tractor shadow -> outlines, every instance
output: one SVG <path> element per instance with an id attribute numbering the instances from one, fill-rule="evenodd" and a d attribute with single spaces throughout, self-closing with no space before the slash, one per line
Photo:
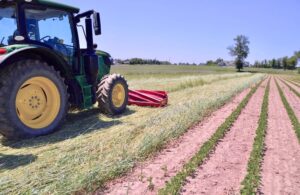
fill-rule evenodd
<path id="1" fill-rule="evenodd" d="M 30 155 L 9 155 L 1 154 L 0 152 L 0 171 L 8 170 L 12 170 L 17 168 L 23 166 L 33 163 L 35 160 L 36 162 L 37 157 L 33 155 L 29 154 Z"/>
<path id="2" fill-rule="evenodd" d="M 28 139 L 22 140 L 7 140 L 3 138 L 0 143 L 5 146 L 18 149 L 18 148 L 35 147 L 41 147 L 50 144 L 61 142 L 70 139 L 75 138 L 79 136 L 91 133 L 95 131 L 102 131 L 108 128 L 123 123 L 119 120 L 123 117 L 129 116 L 135 112 L 134 110 L 127 109 L 125 113 L 119 116 L 107 117 L 111 121 L 105 121 L 101 119 L 101 114 L 98 109 L 92 109 L 90 110 L 83 111 L 76 113 L 69 113 L 66 120 L 65 124 L 56 132 L 52 134 L 35 138 Z"/>

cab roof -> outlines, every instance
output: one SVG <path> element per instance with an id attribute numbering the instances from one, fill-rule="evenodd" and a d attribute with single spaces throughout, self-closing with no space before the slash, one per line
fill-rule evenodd
<path id="1" fill-rule="evenodd" d="M 75 13 L 79 13 L 80 9 L 79 8 L 64 4 L 54 1 L 50 0 L 33 0 L 33 2 L 37 2 L 35 3 L 51 7 L 65 10 Z M 27 1 L 28 3 L 28 0 Z"/>
<path id="2" fill-rule="evenodd" d="M 48 7 L 59 9 L 74 13 L 79 13 L 80 9 L 76 7 L 72 6 L 57 2 L 58 1 L 48 0 L 0 0 L 0 3 L 14 2 L 19 3 L 31 4 L 38 5 L 42 5 Z"/>

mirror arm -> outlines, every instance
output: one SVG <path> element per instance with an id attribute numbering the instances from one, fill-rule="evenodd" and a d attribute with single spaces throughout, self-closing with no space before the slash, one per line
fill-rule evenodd
<path id="1" fill-rule="evenodd" d="M 77 23 L 81 21 L 79 20 L 82 18 L 88 17 L 89 19 L 94 12 L 95 14 L 95 11 L 93 10 L 91 10 L 77 15 L 76 14 L 75 19 Z"/>
<path id="2" fill-rule="evenodd" d="M 87 18 L 85 19 L 86 33 L 87 47 L 87 51 L 88 53 L 92 53 L 94 52 L 93 41 L 93 33 L 92 24 L 92 20 L 91 18 Z"/>

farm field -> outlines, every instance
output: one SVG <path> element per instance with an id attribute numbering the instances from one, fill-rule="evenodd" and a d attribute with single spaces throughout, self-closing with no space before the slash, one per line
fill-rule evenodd
<path id="1" fill-rule="evenodd" d="M 199 194 L 242 193 L 247 194 L 259 191 L 266 194 L 295 194 L 300 191 L 300 149 L 299 145 L 300 141 L 300 95 L 299 77 L 292 73 L 285 75 L 277 73 L 273 75 L 262 73 L 236 73 L 233 68 L 206 67 L 148 66 L 119 66 L 113 68 L 113 72 L 121 73 L 127 78 L 131 89 L 147 89 L 168 90 L 170 102 L 166 108 L 158 109 L 130 106 L 124 115 L 112 118 L 98 113 L 98 109 L 69 113 L 68 120 L 61 130 L 51 135 L 18 142 L 9 142 L 2 139 L 0 147 L 0 194 L 64 194 L 94 192 L 101 194 Z"/>

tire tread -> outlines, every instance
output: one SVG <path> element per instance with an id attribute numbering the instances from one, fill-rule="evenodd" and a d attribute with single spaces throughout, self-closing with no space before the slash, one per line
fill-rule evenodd
<path id="1" fill-rule="evenodd" d="M 119 114 L 121 113 L 116 112 L 111 106 L 110 94 L 114 83 L 118 81 L 123 81 L 126 88 L 126 90 L 128 90 L 128 86 L 127 82 L 123 76 L 119 74 L 110 74 L 112 75 L 108 75 L 104 76 L 98 86 L 97 96 L 98 104 L 100 109 L 103 113 L 111 115 Z"/>

